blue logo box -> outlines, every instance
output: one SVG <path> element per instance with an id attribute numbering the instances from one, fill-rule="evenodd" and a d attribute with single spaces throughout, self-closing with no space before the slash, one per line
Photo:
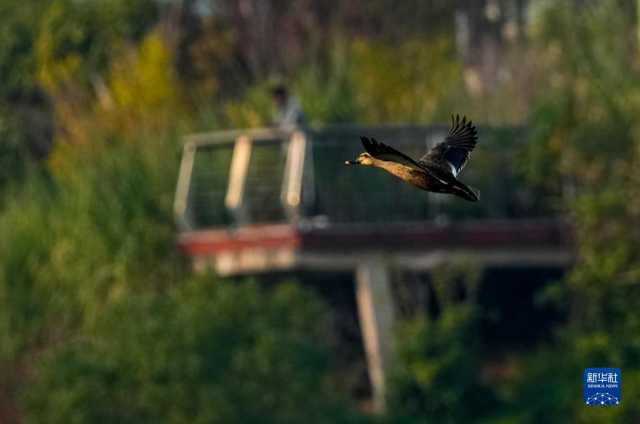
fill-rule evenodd
<path id="1" fill-rule="evenodd" d="M 587 406 L 598 406 L 598 407 L 619 405 L 622 401 L 621 394 L 621 388 L 622 378 L 620 368 L 586 368 L 583 375 L 584 393 L 584 401 Z"/>

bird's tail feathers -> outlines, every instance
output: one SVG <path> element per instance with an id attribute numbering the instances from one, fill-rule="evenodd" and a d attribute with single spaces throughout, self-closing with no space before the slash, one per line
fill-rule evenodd
<path id="1" fill-rule="evenodd" d="M 455 190 L 454 189 L 454 194 L 465 199 L 469 201 L 476 202 L 480 199 L 480 192 L 464 184 L 460 183 L 454 186 Z"/>

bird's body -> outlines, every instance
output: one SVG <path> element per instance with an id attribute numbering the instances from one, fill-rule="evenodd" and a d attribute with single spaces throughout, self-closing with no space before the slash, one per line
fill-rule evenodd
<path id="1" fill-rule="evenodd" d="M 406 182 L 424 190 L 431 191 L 436 191 L 439 186 L 438 181 L 432 178 L 425 172 L 421 170 L 417 170 L 409 166 L 391 161 L 377 160 L 374 159 L 374 166 L 384 170 Z"/>
<path id="2" fill-rule="evenodd" d="M 478 201 L 479 193 L 458 180 L 457 176 L 466 164 L 477 141 L 477 132 L 471 121 L 467 122 L 465 117 L 452 117 L 452 124 L 448 134 L 444 141 L 436 145 L 425 155 L 417 161 L 390 147 L 373 139 L 361 137 L 366 152 L 361 154 L 355 161 L 347 161 L 346 164 L 355 165 L 374 166 L 384 170 L 406 182 L 426 191 L 453 194 L 470 201 Z"/>

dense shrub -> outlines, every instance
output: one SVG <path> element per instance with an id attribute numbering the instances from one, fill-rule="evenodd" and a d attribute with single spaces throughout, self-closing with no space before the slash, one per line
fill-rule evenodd
<path id="1" fill-rule="evenodd" d="M 338 402 L 340 396 L 332 390 L 327 379 L 329 362 L 322 306 L 309 294 L 291 284 L 281 285 L 273 291 L 262 290 L 255 284 L 225 282 L 209 277 L 190 281 L 162 293 L 150 293 L 123 297 L 107 307 L 96 321 L 77 335 L 73 341 L 47 353 L 34 372 L 34 379 L 27 394 L 29 417 L 33 422 L 118 422 L 145 423 L 172 422 L 176 423 L 313 422 L 341 421 L 348 418 Z"/>

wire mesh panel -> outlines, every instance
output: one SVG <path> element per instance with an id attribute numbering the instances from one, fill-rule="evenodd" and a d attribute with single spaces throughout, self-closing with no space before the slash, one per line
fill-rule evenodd
<path id="1" fill-rule="evenodd" d="M 195 154 L 189 194 L 191 205 L 192 225 L 196 228 L 219 226 L 225 226 L 231 224 L 231 218 L 224 204 L 228 181 L 229 167 L 233 150 L 233 144 L 221 144 L 219 145 L 205 146 L 197 148 Z"/>
<path id="2" fill-rule="evenodd" d="M 281 139 L 273 139 L 269 140 L 262 140 L 253 143 L 244 189 L 244 196 L 243 200 L 250 223 L 266 223 L 281 222 L 285 220 L 285 214 L 281 199 L 282 182 L 286 160 L 287 148 L 286 141 Z"/>
<path id="3" fill-rule="evenodd" d="M 252 137 L 250 153 L 242 183 L 242 209 L 245 213 L 242 221 L 235 222 L 225 205 L 234 144 L 239 135 L 213 134 L 214 140 L 198 140 L 189 187 L 189 216 L 193 228 L 224 226 L 233 224 L 275 223 L 297 218 L 323 218 L 322 222 L 384 224 L 394 222 L 412 222 L 430 220 L 506 219 L 549 217 L 554 215 L 558 201 L 549 190 L 536 188 L 527 183 L 518 171 L 526 144 L 522 129 L 479 129 L 479 142 L 468 165 L 460 175 L 460 180 L 481 191 L 481 200 L 474 203 L 449 195 L 424 192 L 407 184 L 379 169 L 360 166 L 346 166 L 344 161 L 356 158 L 363 150 L 360 135 L 372 136 L 418 160 L 431 147 L 444 139 L 448 130 L 447 126 L 385 126 L 377 127 L 334 126 L 307 131 L 300 210 L 293 214 L 285 212 L 282 195 L 283 187 L 294 187 L 285 181 L 287 159 L 290 134 L 266 131 Z"/>
<path id="4" fill-rule="evenodd" d="M 468 166 L 460 175 L 460 180 L 481 191 L 481 202 L 474 203 L 449 195 L 424 192 L 401 181 L 376 168 L 346 166 L 343 162 L 354 158 L 364 150 L 360 142 L 360 135 L 372 136 L 418 160 L 429 148 L 444 139 L 449 128 L 443 126 L 421 127 L 399 126 L 366 128 L 350 127 L 326 129 L 312 133 L 313 168 L 317 201 L 309 209 L 309 213 L 326 216 L 330 222 L 344 222 L 381 223 L 397 221 L 417 221 L 437 219 L 460 220 L 468 219 L 527 218 L 546 216 L 553 214 L 553 202 L 547 193 L 536 193 L 516 172 L 517 157 L 524 146 L 522 131 L 512 129 L 479 131 L 480 139 Z"/>
<path id="5" fill-rule="evenodd" d="M 316 197 L 313 213 L 326 216 L 331 222 L 369 222 L 412 221 L 428 219 L 433 215 L 432 207 L 423 192 L 417 190 L 386 174 L 382 170 L 366 167 L 346 166 L 344 162 L 355 158 L 363 150 L 358 137 L 353 131 L 336 131 L 318 132 L 313 134 L 313 162 Z M 405 151 L 409 154 L 415 154 L 420 150 L 424 150 L 424 143 L 421 147 L 415 143 L 416 139 L 406 134 L 396 134 L 394 146 Z M 371 135 L 381 139 L 389 138 L 380 131 Z M 411 137 L 412 143 L 405 142 Z"/>

